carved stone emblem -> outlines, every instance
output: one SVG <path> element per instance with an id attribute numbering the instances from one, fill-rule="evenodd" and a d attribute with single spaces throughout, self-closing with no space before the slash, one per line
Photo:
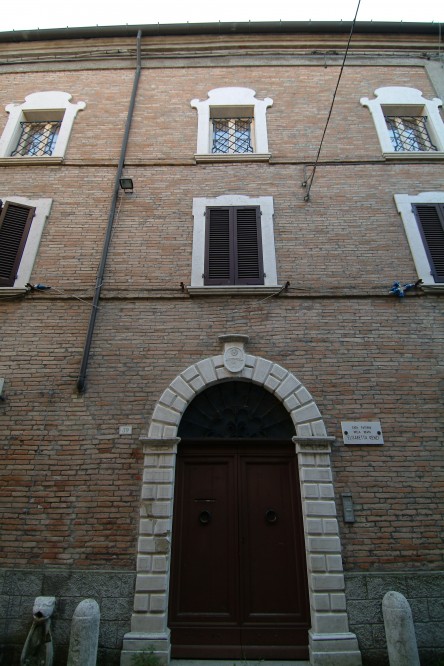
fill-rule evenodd
<path id="1" fill-rule="evenodd" d="M 224 365 L 229 372 L 236 373 L 241 372 L 244 368 L 246 360 L 246 356 L 244 351 L 241 347 L 235 346 L 226 346 L 224 353 Z"/>

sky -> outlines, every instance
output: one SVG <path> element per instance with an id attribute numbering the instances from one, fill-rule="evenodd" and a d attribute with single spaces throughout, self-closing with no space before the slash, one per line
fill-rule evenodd
<path id="1" fill-rule="evenodd" d="M 22 0 L 17 7 L 11 2 L 5 2 L 0 13 L 0 32 L 14 30 L 115 25 L 129 25 L 179 23 L 264 21 L 353 20 L 359 0 L 272 0 L 220 0 L 215 2 L 210 0 L 129 0 L 125 2 L 114 0 L 44 0 L 40 3 L 33 0 Z M 357 21 L 391 21 L 444 23 L 444 0 L 361 0 Z"/>

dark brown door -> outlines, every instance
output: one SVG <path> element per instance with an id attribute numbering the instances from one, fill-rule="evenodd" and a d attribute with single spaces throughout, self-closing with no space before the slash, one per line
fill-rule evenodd
<path id="1" fill-rule="evenodd" d="M 172 632 L 172 656 L 176 658 L 227 658 L 290 659 L 307 658 L 309 617 L 304 544 L 298 485 L 296 458 L 291 443 L 257 442 L 244 442 L 180 443 L 177 462 L 172 564 L 170 591 L 169 625 Z"/>

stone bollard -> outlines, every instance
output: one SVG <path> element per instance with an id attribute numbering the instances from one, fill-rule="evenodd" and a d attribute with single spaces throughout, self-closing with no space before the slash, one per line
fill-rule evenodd
<path id="1" fill-rule="evenodd" d="M 390 666 L 420 666 L 419 658 L 414 627 L 410 605 L 405 597 L 399 593 L 394 591 L 390 591 L 385 594 L 382 603 L 382 607 Z"/>
<path id="2" fill-rule="evenodd" d="M 93 599 L 86 599 L 79 603 L 74 612 L 72 620 L 67 666 L 96 666 L 98 642 L 100 618 L 100 610 L 97 602 Z"/>

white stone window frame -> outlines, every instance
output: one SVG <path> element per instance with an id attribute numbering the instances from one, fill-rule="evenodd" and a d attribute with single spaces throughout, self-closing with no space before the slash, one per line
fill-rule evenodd
<path id="1" fill-rule="evenodd" d="M 435 282 L 426 250 L 416 218 L 412 208 L 412 204 L 433 204 L 437 203 L 444 204 L 444 192 L 422 192 L 417 195 L 401 194 L 395 194 L 394 199 L 402 221 L 415 265 L 418 277 L 422 280 L 423 286 L 426 290 L 440 291 L 444 291 L 444 284 Z"/>
<path id="2" fill-rule="evenodd" d="M 194 219 L 193 238 L 191 285 L 186 288 L 190 294 L 208 295 L 221 294 L 245 294 L 258 293 L 272 294 L 281 290 L 282 286 L 277 284 L 277 273 L 275 249 L 273 216 L 274 212 L 273 196 L 250 197 L 245 195 L 228 194 L 215 197 L 199 197 L 193 198 L 193 215 Z M 206 218 L 205 214 L 207 207 L 227 207 L 230 206 L 259 206 L 261 214 L 261 228 L 264 276 L 264 285 L 223 285 L 213 286 L 204 284 Z"/>
<path id="3" fill-rule="evenodd" d="M 66 92 L 58 91 L 47 91 L 33 93 L 25 97 L 25 102 L 20 104 L 14 103 L 9 104 L 5 107 L 10 116 L 0 139 L 0 160 L 2 165 L 9 164 L 54 163 L 61 162 L 64 158 L 75 117 L 79 110 L 83 110 L 86 106 L 85 102 L 81 101 L 75 104 L 70 102 L 72 95 Z M 62 121 L 52 155 L 38 156 L 20 155 L 11 157 L 11 153 L 15 150 L 21 134 L 21 121 L 45 120 L 58 118 Z M 46 116 L 59 116 L 52 118 Z"/>
<path id="4" fill-rule="evenodd" d="M 444 125 L 438 109 L 442 106 L 442 100 L 438 98 L 426 99 L 420 90 L 408 87 L 393 86 L 379 88 L 375 90 L 376 99 L 361 98 L 360 102 L 362 106 L 368 107 L 372 115 L 384 159 L 444 159 Z M 393 146 L 384 115 L 408 116 L 412 115 L 427 116 L 427 128 L 432 142 L 438 150 L 416 151 L 395 151 Z"/>
<path id="5" fill-rule="evenodd" d="M 31 275 L 39 247 L 42 234 L 48 217 L 50 212 L 53 200 L 49 198 L 32 199 L 19 196 L 8 196 L 0 194 L 0 199 L 3 203 L 10 202 L 24 205 L 35 208 L 35 213 L 31 223 L 29 232 L 18 270 L 16 279 L 13 286 L 9 287 L 0 287 L 0 293 L 23 293 L 27 291 L 26 284 L 30 282 Z"/>
<path id="6" fill-rule="evenodd" d="M 268 107 L 272 106 L 273 100 L 267 97 L 263 100 L 257 99 L 254 89 L 239 87 L 225 87 L 209 90 L 207 100 L 192 99 L 191 103 L 192 107 L 197 109 L 198 115 L 197 148 L 195 156 L 196 161 L 268 161 L 271 157 L 268 146 L 268 139 L 266 119 L 266 112 Z M 235 117 L 244 114 L 254 116 L 251 127 L 252 137 L 253 153 L 212 153 L 212 128 L 211 115 L 215 109 L 226 114 L 226 118 Z M 233 109 L 233 116 L 230 115 L 230 109 Z"/>

